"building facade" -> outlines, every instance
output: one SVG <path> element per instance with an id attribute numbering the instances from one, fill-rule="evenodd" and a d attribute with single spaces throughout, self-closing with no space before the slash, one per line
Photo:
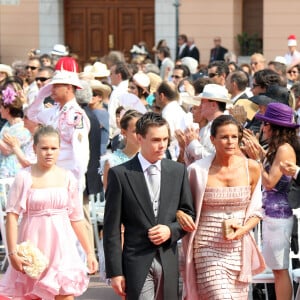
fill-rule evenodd
<path id="1" fill-rule="evenodd" d="M 141 11 L 136 11 L 129 7 L 122 9 L 128 13 L 112 15 L 113 5 L 103 16 L 110 14 L 110 20 L 119 28 L 115 34 L 124 36 L 123 40 L 132 43 L 138 43 L 135 37 L 155 44 L 161 39 L 165 39 L 170 47 L 174 59 L 176 44 L 176 3 L 181 4 L 178 8 L 178 32 L 193 36 L 201 54 L 201 63 L 207 64 L 209 57 L 209 51 L 213 46 L 213 37 L 218 36 L 222 37 L 222 45 L 238 55 L 240 51 L 237 35 L 246 32 L 252 35 L 256 34 L 262 43 L 262 50 L 267 60 L 272 60 L 278 55 L 284 55 L 287 50 L 287 36 L 294 33 L 298 38 L 300 44 L 300 21 L 298 14 L 300 7 L 300 1 L 294 0 L 287 2 L 280 0 L 185 0 L 148 0 L 142 1 L 131 0 L 123 2 L 130 2 L 136 7 L 145 6 L 146 1 L 149 6 L 142 15 Z M 50 52 L 54 44 L 60 43 L 64 44 L 69 31 L 68 14 L 70 7 L 76 12 L 76 3 L 81 2 L 81 6 L 87 7 L 88 3 L 97 2 L 102 8 L 101 1 L 106 4 L 107 0 L 88 1 L 68 0 L 0 0 L 0 62 L 10 64 L 17 59 L 26 59 L 27 52 L 33 48 L 38 48 L 43 53 Z M 97 41 L 97 36 L 109 41 L 109 30 L 104 33 L 98 32 L 94 37 Z M 126 24 L 132 22 L 130 14 L 139 20 L 138 26 L 128 26 L 126 30 Z M 108 3 L 115 3 L 115 10 L 122 8 L 122 0 L 112 0 Z M 153 33 L 147 31 L 152 21 Z M 108 23 L 104 28 L 110 28 L 112 23 Z M 86 39 L 83 44 L 88 48 L 93 46 L 86 45 Z M 127 43 L 126 49 L 115 49 L 129 51 Z M 80 41 L 87 35 L 83 33 Z M 124 23 L 119 22 L 122 16 Z M 154 13 L 151 19 L 151 9 Z M 88 24 L 93 24 L 95 18 Z M 98 45 L 94 50 L 100 49 Z M 104 18 L 98 18 L 99 22 Z M 145 28 L 141 33 L 141 28 Z"/>

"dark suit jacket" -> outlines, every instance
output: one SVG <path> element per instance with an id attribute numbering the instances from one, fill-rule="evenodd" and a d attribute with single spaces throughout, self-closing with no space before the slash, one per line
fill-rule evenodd
<path id="1" fill-rule="evenodd" d="M 177 48 L 177 53 L 176 58 L 179 59 L 184 57 L 189 56 L 189 47 L 187 44 L 183 49 L 183 50 L 180 54 L 179 56 L 179 51 L 180 47 Z"/>
<path id="2" fill-rule="evenodd" d="M 178 263 L 177 242 L 185 233 L 176 220 L 176 210 L 181 209 L 194 217 L 193 203 L 188 181 L 186 169 L 182 164 L 166 159 L 161 160 L 161 183 L 159 213 L 156 221 L 145 178 L 138 158 L 136 155 L 133 159 L 121 165 L 111 168 L 108 175 L 108 185 L 106 193 L 106 203 L 104 221 L 104 246 L 107 278 L 124 275 L 126 279 L 126 287 L 127 299 L 133 300 L 138 299 L 146 277 L 154 257 L 159 253 L 163 269 L 164 281 L 164 299 L 178 299 Z M 158 224 L 163 224 L 169 226 L 171 233 L 171 238 L 161 245 L 157 246 L 148 239 L 148 229 Z M 120 235 L 121 224 L 125 225 L 125 231 L 123 251 L 121 246 Z"/>
<path id="3" fill-rule="evenodd" d="M 200 60 L 200 53 L 197 47 L 193 47 L 190 51 L 190 48 L 189 51 L 188 55 L 189 57 L 193 57 L 195 59 L 199 62 Z"/>
<path id="4" fill-rule="evenodd" d="M 89 146 L 90 156 L 89 160 L 86 175 L 85 173 L 86 188 L 85 192 L 87 195 L 100 193 L 102 190 L 102 181 L 101 177 L 99 173 L 100 162 L 99 158 L 100 158 L 101 133 L 101 128 L 100 130 L 99 122 L 97 118 L 91 109 L 86 105 L 82 107 L 88 117 L 90 122 L 89 141 Z"/>
<path id="5" fill-rule="evenodd" d="M 224 56 L 228 51 L 227 49 L 221 46 L 222 47 L 213 48 L 211 49 L 210 54 L 210 61 L 208 62 L 220 61 L 224 61 Z"/>

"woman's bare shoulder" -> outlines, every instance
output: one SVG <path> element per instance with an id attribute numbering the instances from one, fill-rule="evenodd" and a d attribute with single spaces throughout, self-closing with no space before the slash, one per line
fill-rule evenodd
<path id="1" fill-rule="evenodd" d="M 248 159 L 248 163 L 249 173 L 250 177 L 253 181 L 256 184 L 261 174 L 261 167 L 260 163 L 252 159 Z"/>

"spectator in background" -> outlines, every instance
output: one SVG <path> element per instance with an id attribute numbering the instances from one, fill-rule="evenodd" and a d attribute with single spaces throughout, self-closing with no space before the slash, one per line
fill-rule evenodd
<path id="1" fill-rule="evenodd" d="M 28 88 L 25 92 L 27 100 L 27 105 L 31 105 L 31 104 L 35 99 L 37 95 L 39 89 L 35 80 L 36 76 L 37 78 L 38 71 L 40 67 L 40 62 L 39 57 L 34 56 L 36 57 L 30 57 L 28 60 L 26 68 L 26 79 L 28 84 Z"/>
<path id="2" fill-rule="evenodd" d="M 251 56 L 251 60 L 250 64 L 252 73 L 252 75 L 256 72 L 265 69 L 265 64 L 266 60 L 264 56 L 260 53 L 255 53 Z"/>
<path id="3" fill-rule="evenodd" d="M 0 94 L 0 109 L 1 117 L 7 121 L 2 128 L 0 134 L 0 178 L 14 177 L 21 168 L 22 167 L 17 158 L 8 144 L 6 144 L 3 140 L 6 134 L 17 138 L 23 151 L 31 142 L 31 135 L 29 131 L 24 127 L 23 116 L 23 102 L 20 95 L 18 93 L 16 88 L 17 84 L 16 83 L 12 84 L 5 85 Z"/>
<path id="4" fill-rule="evenodd" d="M 52 57 L 48 54 L 43 54 L 38 58 L 40 59 L 40 63 L 42 67 L 53 67 L 52 61 Z"/>
<path id="5" fill-rule="evenodd" d="M 263 249 L 263 255 L 267 265 L 273 272 L 275 279 L 275 283 L 276 299 L 292 299 L 292 282 L 289 274 L 290 252 L 290 242 L 293 224 L 293 212 L 288 202 L 288 193 L 292 177 L 284 175 L 280 167 L 281 162 L 289 161 L 296 164 L 296 154 L 300 149 L 296 129 L 300 126 L 294 122 L 294 112 L 292 108 L 282 103 L 270 103 L 267 107 L 265 114 L 257 114 L 256 118 L 263 121 L 263 133 L 264 137 L 268 142 L 268 149 L 266 151 L 260 147 L 256 147 L 250 140 L 246 140 L 246 152 L 249 157 L 260 162 L 261 166 L 263 193 L 263 201 L 264 215 L 262 231 Z"/>
<path id="6" fill-rule="evenodd" d="M 92 90 L 93 96 L 88 105 L 93 111 L 97 118 L 100 125 L 101 134 L 101 138 L 100 155 L 102 156 L 106 153 L 108 144 L 109 142 L 109 115 L 108 111 L 104 108 L 103 103 L 103 98 L 108 97 L 111 92 L 111 88 L 107 85 L 104 84 L 97 80 L 92 80 L 89 82 Z"/>
<path id="7" fill-rule="evenodd" d="M 178 87 L 180 82 L 184 79 L 188 78 L 190 76 L 190 72 L 187 66 L 185 65 L 178 65 L 174 67 L 172 77 L 171 75 L 172 81 L 176 87 Z"/>
<path id="8" fill-rule="evenodd" d="M 247 99 L 249 98 L 247 94 L 246 89 L 248 86 L 248 78 L 245 72 L 241 71 L 236 71 L 229 73 L 229 74 L 226 79 L 226 87 L 228 91 L 231 95 L 231 100 L 233 105 L 234 104 L 240 99 Z"/>
<path id="9" fill-rule="evenodd" d="M 171 58 L 170 55 L 170 51 L 168 47 L 162 47 L 158 49 L 157 57 L 161 60 L 160 77 L 161 75 L 162 80 L 168 80 L 170 75 L 171 75 L 174 67 L 174 63 Z"/>
<path id="10" fill-rule="evenodd" d="M 38 69 L 38 72 L 36 77 L 35 80 L 39 89 L 48 84 L 51 80 L 54 74 L 54 69 L 50 66 L 45 66 Z M 44 104 L 46 107 L 50 107 L 55 103 L 51 96 L 49 96 L 44 99 Z"/>
<path id="11" fill-rule="evenodd" d="M 121 62 L 119 62 L 111 66 L 110 71 L 110 78 L 112 86 L 113 86 L 113 90 L 110 96 L 110 100 L 108 104 L 108 110 L 110 118 L 110 139 L 114 134 L 115 129 L 116 131 L 116 123 L 115 114 L 116 110 L 120 105 L 120 99 L 122 95 L 128 93 L 129 73 L 128 69 L 125 63 Z"/>
<path id="12" fill-rule="evenodd" d="M 297 41 L 296 36 L 292 34 L 288 36 L 288 51 L 285 55 L 284 57 L 285 57 L 287 65 L 289 66 L 300 63 L 300 52 L 298 51 L 297 50 Z"/>
<path id="13" fill-rule="evenodd" d="M 227 64 L 223 61 L 214 61 L 208 65 L 208 76 L 212 81 L 213 83 L 225 86 L 226 78 L 229 73 L 229 69 Z"/>
<path id="14" fill-rule="evenodd" d="M 251 76 L 252 70 L 251 71 L 251 66 L 249 65 L 250 64 L 245 63 L 241 64 L 239 68 L 250 76 Z"/>
<path id="15" fill-rule="evenodd" d="M 84 111 L 89 119 L 90 125 L 90 130 L 88 135 L 89 145 L 89 159 L 86 173 L 85 174 L 85 189 L 83 193 L 83 205 L 84 215 L 86 230 L 91 249 L 94 249 L 94 235 L 93 228 L 90 217 L 89 197 L 95 197 L 102 192 L 103 188 L 101 176 L 99 173 L 100 165 L 100 155 L 101 135 L 101 131 L 98 120 L 96 116 L 88 105 L 91 100 L 93 96 L 92 90 L 88 82 L 82 80 L 80 81 L 82 88 L 76 90 L 75 98 L 77 102 Z"/>
<path id="16" fill-rule="evenodd" d="M 12 63 L 13 75 L 18 78 L 22 81 L 22 83 L 21 85 L 24 91 L 24 92 L 28 89 L 27 76 L 26 66 L 26 62 L 21 61 L 17 60 Z"/>
<path id="17" fill-rule="evenodd" d="M 156 46 L 153 46 L 152 50 L 155 55 L 158 53 L 158 49 L 162 47 L 168 47 L 167 42 L 166 40 L 162 39 L 160 40 L 159 40 Z M 157 64 L 160 69 L 161 66 L 161 61 L 158 57 L 157 59 Z"/>
<path id="18" fill-rule="evenodd" d="M 214 49 L 213 47 L 210 51 L 210 54 L 209 63 L 211 63 L 215 61 L 224 61 L 225 59 L 224 57 L 225 55 L 228 51 L 229 50 L 221 46 L 221 37 L 217 36 L 216 36 L 213 41 L 214 41 Z"/>
<path id="19" fill-rule="evenodd" d="M 12 68 L 8 65 L 4 64 L 0 64 L 0 87 L 4 85 L 6 78 L 11 76 L 13 75 L 12 72 Z"/>
<path id="20" fill-rule="evenodd" d="M 238 70 L 239 68 L 237 64 L 235 62 L 231 61 L 227 63 L 229 71 L 229 72 L 233 72 Z"/>
<path id="21" fill-rule="evenodd" d="M 296 82 L 300 80 L 300 64 L 296 64 L 296 65 L 291 66 L 287 72 L 288 82 L 288 88 Z"/>
<path id="22" fill-rule="evenodd" d="M 279 74 L 280 77 L 282 82 L 282 85 L 286 86 L 287 84 L 287 68 L 285 63 L 281 62 L 275 60 L 273 61 L 268 62 L 268 68 L 274 71 Z"/>
<path id="23" fill-rule="evenodd" d="M 192 37 L 188 37 L 187 44 L 189 48 L 189 51 L 187 56 L 192 57 L 198 62 L 199 65 L 200 62 L 200 52 L 196 45 L 195 44 L 194 38 Z"/>
<path id="24" fill-rule="evenodd" d="M 184 34 L 182 34 L 178 36 L 178 46 L 176 54 L 176 59 L 180 59 L 184 57 L 189 56 L 189 52 L 188 39 L 186 35 Z"/>

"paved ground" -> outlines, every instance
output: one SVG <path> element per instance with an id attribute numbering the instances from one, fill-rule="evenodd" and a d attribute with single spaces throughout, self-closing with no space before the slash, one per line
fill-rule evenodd
<path id="1" fill-rule="evenodd" d="M 90 277 L 89 289 L 88 287 L 87 291 L 81 296 L 76 298 L 76 300 L 120 300 L 121 298 L 116 295 L 111 287 L 106 284 L 107 283 L 100 282 L 99 275 L 94 275 Z M 0 274 L 0 280 L 3 275 L 3 271 Z"/>
<path id="2" fill-rule="evenodd" d="M 107 283 L 100 282 L 99 275 L 94 275 L 90 277 L 90 282 L 88 290 L 81 296 L 75 299 L 88 300 L 95 300 L 93 299 L 102 300 L 120 300 L 121 298 L 116 295 L 111 287 L 106 284 Z"/>

